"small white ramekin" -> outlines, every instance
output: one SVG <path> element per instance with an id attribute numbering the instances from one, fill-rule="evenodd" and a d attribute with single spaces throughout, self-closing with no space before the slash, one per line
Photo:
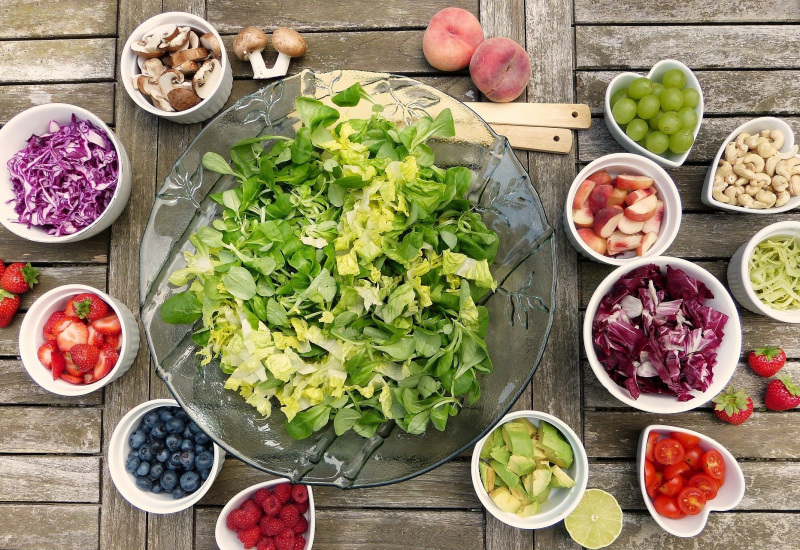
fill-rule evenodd
<path id="1" fill-rule="evenodd" d="M 215 28 L 202 18 L 189 13 L 181 12 L 164 12 L 145 21 L 134 30 L 126 42 L 120 57 L 120 72 L 123 85 L 127 93 L 135 103 L 147 112 L 178 123 L 187 124 L 202 122 L 213 116 L 222 109 L 231 93 L 233 79 L 231 66 L 224 43 Z M 222 64 L 224 72 L 223 78 L 218 82 L 217 87 L 211 94 L 197 105 L 184 111 L 176 112 L 169 112 L 161 110 L 156 107 L 137 90 L 133 88 L 132 77 L 141 73 L 137 61 L 137 55 L 131 48 L 132 44 L 140 40 L 144 34 L 157 26 L 170 23 L 182 26 L 188 26 L 206 33 L 210 32 L 216 37 L 221 49 L 220 63 Z"/>
<path id="2" fill-rule="evenodd" d="M 498 424 L 485 436 L 477 442 L 473 450 L 471 465 L 471 476 L 474 489 L 483 506 L 495 517 L 505 524 L 524 529 L 538 529 L 551 526 L 567 517 L 579 504 L 587 488 L 589 471 L 587 454 L 579 437 L 565 422 L 544 412 L 525 410 L 511 413 L 502 418 Z M 542 504 L 540 513 L 524 518 L 501 510 L 494 502 L 483 487 L 479 467 L 481 450 L 493 431 L 508 422 L 520 418 L 526 418 L 538 427 L 540 421 L 545 421 L 555 427 L 565 438 L 572 448 L 574 457 L 572 466 L 564 471 L 577 483 L 571 488 L 553 488 L 546 503 Z"/>
<path id="3" fill-rule="evenodd" d="M 617 142 L 629 152 L 644 156 L 667 168 L 675 168 L 681 166 L 688 157 L 691 147 L 686 153 L 679 155 L 672 153 L 668 150 L 660 155 L 651 152 L 630 139 L 613 118 L 612 112 L 611 97 L 619 90 L 628 86 L 634 79 L 642 76 L 641 74 L 626 72 L 618 75 L 613 79 L 607 88 L 604 101 L 604 119 L 609 131 Z M 655 81 L 660 81 L 668 70 L 677 68 L 683 71 L 686 77 L 686 86 L 697 90 L 700 96 L 700 101 L 695 109 L 698 119 L 693 135 L 696 141 L 703 119 L 704 107 L 704 98 L 702 90 L 695 74 L 684 64 L 679 61 L 671 59 L 665 59 L 655 64 L 646 76 Z"/>
<path id="4" fill-rule="evenodd" d="M 658 238 L 643 257 L 647 258 L 661 255 L 671 246 L 680 228 L 682 212 L 681 199 L 674 181 L 658 164 L 642 156 L 628 153 L 614 153 L 599 158 L 587 165 L 574 179 L 566 199 L 564 211 L 565 232 L 571 244 L 584 256 L 588 259 L 611 265 L 625 265 L 639 257 L 635 256 L 622 258 L 602 255 L 589 248 L 580 237 L 574 224 L 572 207 L 575 195 L 582 182 L 592 174 L 603 169 L 616 176 L 623 173 L 648 176 L 652 178 L 660 199 L 664 204 L 664 211 Z"/>
<path id="5" fill-rule="evenodd" d="M 800 222 L 792 221 L 786 221 L 769 225 L 758 232 L 735 252 L 730 261 L 727 274 L 728 283 L 732 294 L 743 307 L 757 314 L 767 316 L 786 323 L 800 323 L 800 310 L 786 311 L 780 311 L 768 306 L 757 297 L 750 282 L 749 269 L 749 263 L 756 245 L 769 238 L 780 236 L 793 236 L 800 239 Z"/>
<path id="6" fill-rule="evenodd" d="M 178 407 L 178 402 L 172 399 L 157 399 L 142 403 L 128 412 L 120 421 L 115 428 L 109 443 L 107 461 L 112 480 L 119 493 L 132 505 L 147 512 L 159 514 L 167 514 L 177 512 L 190 507 L 200 500 L 208 491 L 219 473 L 225 458 L 225 451 L 213 443 L 214 460 L 210 475 L 202 484 L 198 490 L 180 499 L 174 499 L 170 493 L 156 494 L 137 488 L 134 476 L 125 470 L 125 464 L 131 449 L 129 441 L 131 434 L 136 430 L 144 416 L 151 410 L 163 407 Z"/>
<path id="7" fill-rule="evenodd" d="M 252 497 L 256 491 L 262 488 L 271 488 L 277 485 L 291 482 L 285 479 L 276 479 L 253 485 L 243 490 L 230 499 L 221 512 L 218 518 L 215 529 L 215 538 L 220 550 L 242 550 L 242 544 L 237 537 L 236 533 L 227 527 L 226 522 L 227 516 L 234 510 L 240 507 L 244 502 Z M 307 540 L 303 550 L 311 550 L 315 533 L 315 510 L 312 487 L 306 484 L 308 492 L 308 509 L 304 516 L 308 523 L 308 530 L 302 536 Z"/>
<path id="8" fill-rule="evenodd" d="M 11 232 L 20 237 L 32 241 L 46 243 L 66 243 L 80 241 L 96 235 L 107 228 L 117 219 L 124 209 L 130 196 L 132 171 L 127 152 L 118 138 L 99 117 L 87 110 L 73 105 L 61 103 L 51 103 L 32 107 L 18 114 L 0 129 L 0 223 Z M 33 135 L 41 135 L 49 133 L 49 122 L 55 121 L 62 125 L 70 123 L 73 113 L 80 120 L 88 120 L 106 134 L 116 151 L 118 160 L 118 179 L 116 189 L 108 206 L 93 223 L 79 231 L 69 235 L 57 236 L 48 235 L 42 228 L 19 223 L 14 208 L 15 195 L 7 163 L 13 155 L 26 147 L 28 139 Z"/>
<path id="9" fill-rule="evenodd" d="M 37 299 L 30 307 L 23 319 L 19 334 L 19 348 L 23 366 L 34 381 L 43 388 L 53 393 L 64 396 L 76 396 L 88 394 L 109 384 L 127 372 L 136 357 L 140 341 L 140 336 L 137 322 L 130 310 L 121 302 L 93 287 L 81 284 L 69 284 L 52 289 Z M 53 380 L 51 372 L 38 360 L 38 350 L 45 341 L 43 334 L 43 328 L 50 316 L 57 311 L 63 311 L 70 299 L 79 294 L 87 292 L 95 293 L 107 303 L 120 320 L 122 331 L 121 346 L 117 363 L 109 374 L 97 382 L 83 385 L 74 385 L 62 380 Z"/>

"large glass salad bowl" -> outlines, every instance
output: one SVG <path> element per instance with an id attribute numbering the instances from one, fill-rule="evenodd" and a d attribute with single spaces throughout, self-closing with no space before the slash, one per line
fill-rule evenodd
<path id="1" fill-rule="evenodd" d="M 505 138 L 497 136 L 484 121 L 462 103 L 413 79 L 377 73 L 339 71 L 321 74 L 306 70 L 241 99 L 202 130 L 174 166 L 158 194 L 140 248 L 141 316 L 156 371 L 191 417 L 228 452 L 259 469 L 306 483 L 333 485 L 345 488 L 373 486 L 401 481 L 430 470 L 464 451 L 487 432 L 508 410 L 530 380 L 540 360 L 550 331 L 554 309 L 555 263 L 550 229 L 538 196 Z M 294 99 L 302 95 L 329 102 L 331 97 L 358 81 L 378 104 L 382 104 L 386 118 L 402 125 L 449 108 L 455 121 L 456 137 L 429 142 L 439 166 L 467 166 L 474 174 L 468 197 L 489 227 L 498 233 L 500 245 L 492 271 L 499 287 L 482 300 L 491 315 L 487 343 L 495 371 L 481 379 L 482 398 L 450 419 L 443 433 L 430 426 L 424 434 L 411 436 L 387 422 L 368 440 L 351 431 L 336 437 L 332 425 L 303 440 L 293 440 L 285 431 L 283 414 L 277 411 L 265 419 L 235 392 L 224 389 L 225 376 L 215 361 L 201 368 L 195 357 L 196 345 L 191 339 L 192 326 L 165 324 L 159 314 L 160 305 L 182 290 L 169 284 L 168 276 L 185 265 L 183 252 L 194 249 L 187 238 L 200 227 L 211 224 L 220 211 L 209 195 L 236 186 L 235 179 L 205 170 L 200 159 L 209 150 L 229 159 L 229 147 L 240 139 L 279 134 L 293 138 L 299 124 Z M 347 117 L 369 117 L 370 104 L 364 102 L 342 112 Z"/>

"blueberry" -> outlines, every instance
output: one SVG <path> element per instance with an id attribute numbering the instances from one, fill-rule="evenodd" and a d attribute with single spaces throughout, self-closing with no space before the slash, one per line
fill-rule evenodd
<path id="1" fill-rule="evenodd" d="M 168 461 L 170 457 L 170 453 L 168 449 L 163 449 L 155 456 L 156 460 L 160 463 L 164 463 Z"/>
<path id="2" fill-rule="evenodd" d="M 125 465 L 125 469 L 130 473 L 135 472 L 138 468 L 141 462 L 137 452 L 131 452 L 131 454 L 129 455 Z"/>
<path id="3" fill-rule="evenodd" d="M 171 460 L 169 460 L 165 463 L 167 470 L 174 471 L 180 470 L 183 468 L 178 464 L 173 464 Z"/>
<path id="4" fill-rule="evenodd" d="M 186 469 L 191 469 L 194 464 L 195 454 L 191 451 L 184 451 L 179 454 L 179 462 L 182 467 Z"/>
<path id="5" fill-rule="evenodd" d="M 148 444 L 153 452 L 155 454 L 165 448 L 165 441 L 161 439 L 154 439 L 150 441 L 149 440 Z"/>
<path id="6" fill-rule="evenodd" d="M 153 453 L 149 446 L 144 445 L 138 450 L 139 458 L 143 461 L 151 461 L 153 458 Z"/>
<path id="7" fill-rule="evenodd" d="M 190 471 L 183 474 L 180 478 L 180 485 L 182 489 L 188 493 L 194 492 L 199 488 L 200 484 L 200 476 L 195 472 Z"/>
<path id="8" fill-rule="evenodd" d="M 194 449 L 193 449 L 196 456 L 203 452 L 207 452 L 207 447 L 204 445 L 195 445 Z"/>
<path id="9" fill-rule="evenodd" d="M 157 462 L 150 467 L 149 475 L 151 479 L 156 480 L 160 478 L 164 472 L 165 468 L 163 464 Z"/>
<path id="10" fill-rule="evenodd" d="M 157 410 L 150 410 L 143 418 L 142 427 L 149 431 L 158 421 L 159 416 Z"/>
<path id="11" fill-rule="evenodd" d="M 153 485 L 151 489 L 150 490 L 151 493 L 155 494 L 159 494 L 163 492 L 163 490 L 162 486 L 158 483 L 153 483 Z"/>
<path id="12" fill-rule="evenodd" d="M 150 470 L 150 463 L 146 461 L 142 461 L 136 471 L 136 475 L 139 476 L 147 476 Z"/>
<path id="13" fill-rule="evenodd" d="M 137 450 L 144 444 L 146 440 L 146 436 L 142 431 L 138 429 L 132 433 L 129 438 L 129 443 L 132 448 Z"/>
<path id="14" fill-rule="evenodd" d="M 184 421 L 178 418 L 173 418 L 166 422 L 166 428 L 168 433 L 173 434 L 178 434 L 184 431 L 185 427 Z"/>
<path id="15" fill-rule="evenodd" d="M 200 470 L 200 476 L 203 481 L 207 480 L 211 473 L 211 468 L 207 469 Z"/>
<path id="16" fill-rule="evenodd" d="M 168 492 L 173 490 L 176 486 L 178 482 L 178 475 L 173 471 L 166 470 L 162 475 L 160 479 L 160 483 L 163 488 Z"/>
<path id="17" fill-rule="evenodd" d="M 136 484 L 138 488 L 144 491 L 150 491 L 153 486 L 152 480 L 148 477 L 144 476 L 136 477 Z"/>
<path id="18" fill-rule="evenodd" d="M 177 487 L 172 491 L 172 495 L 174 499 L 180 499 L 186 496 L 185 492 L 182 488 L 178 487 Z"/>
<path id="19" fill-rule="evenodd" d="M 196 465 L 199 470 L 207 469 L 212 467 L 214 459 L 213 454 L 208 451 L 204 451 L 196 455 Z"/>
<path id="20" fill-rule="evenodd" d="M 187 413 L 181 409 L 180 409 L 175 413 L 175 417 L 180 419 L 184 421 L 184 422 L 188 422 L 189 421 L 189 417 Z"/>
<path id="21" fill-rule="evenodd" d="M 151 430 L 150 435 L 152 439 L 164 439 L 167 435 L 166 425 L 162 422 L 158 422 Z"/>
<path id="22" fill-rule="evenodd" d="M 187 451 L 194 450 L 195 446 L 193 439 L 189 438 L 190 439 L 184 439 L 181 444 L 180 449 L 180 450 L 185 451 Z"/>
<path id="23" fill-rule="evenodd" d="M 166 448 L 171 451 L 175 451 L 180 449 L 182 442 L 183 444 L 183 438 L 179 435 L 175 434 L 171 434 L 167 436 L 165 442 Z"/>
<path id="24" fill-rule="evenodd" d="M 195 443 L 201 445 L 202 445 L 209 442 L 210 440 L 209 436 L 202 432 L 195 434 Z"/>
<path id="25" fill-rule="evenodd" d="M 190 431 L 194 434 L 200 433 L 202 432 L 201 428 L 194 422 L 192 420 L 189 424 Z"/>
<path id="26" fill-rule="evenodd" d="M 184 430 L 182 434 L 183 438 L 186 439 L 193 439 L 194 435 L 194 432 L 187 426 Z"/>
<path id="27" fill-rule="evenodd" d="M 160 422 L 165 423 L 172 419 L 174 415 L 170 409 L 171 408 L 163 408 L 159 410 L 159 418 Z"/>

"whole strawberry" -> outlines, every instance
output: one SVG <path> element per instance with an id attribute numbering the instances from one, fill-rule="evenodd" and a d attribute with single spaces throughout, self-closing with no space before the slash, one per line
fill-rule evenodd
<path id="1" fill-rule="evenodd" d="M 3 300 L 0 300 L 0 328 L 7 327 L 11 322 L 20 305 L 20 297 L 17 295 L 8 293 L 4 291 L 0 291 L 0 296 Z"/>
<path id="2" fill-rule="evenodd" d="M 797 407 L 800 403 L 800 388 L 794 384 L 789 376 L 779 376 L 777 380 L 773 380 L 768 384 L 765 397 L 765 405 L 768 409 L 778 411 L 785 411 Z"/>
<path id="3" fill-rule="evenodd" d="M 786 357 L 785 353 L 780 347 L 767 347 L 757 348 L 749 352 L 748 357 L 748 362 L 752 370 L 757 374 L 763 377 L 770 377 L 775 375 L 786 363 Z"/>
<path id="4" fill-rule="evenodd" d="M 17 262 L 9 265 L 0 277 L 0 288 L 15 294 L 22 294 L 33 288 L 34 285 L 38 283 L 37 278 L 39 273 L 37 269 L 31 266 L 30 263 L 25 264 Z"/>
<path id="5" fill-rule="evenodd" d="M 746 421 L 752 414 L 754 406 L 752 400 L 744 390 L 737 390 L 731 385 L 726 390 L 715 397 L 711 400 L 715 403 L 714 414 L 721 420 L 734 425 L 739 425 Z"/>

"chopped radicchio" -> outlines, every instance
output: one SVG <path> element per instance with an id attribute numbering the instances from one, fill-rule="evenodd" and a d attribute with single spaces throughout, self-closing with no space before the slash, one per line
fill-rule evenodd
<path id="1" fill-rule="evenodd" d="M 119 165 L 116 151 L 105 132 L 86 120 L 80 120 L 73 114 L 71 123 L 61 126 L 55 121 L 50 122 L 49 133 L 39 136 L 33 135 L 28 139 L 27 146 L 15 154 L 7 163 L 15 195 L 15 211 L 18 216 L 18 223 L 42 227 L 48 235 L 59 236 L 72 234 L 92 224 L 109 205 L 117 186 Z"/>
<path id="2" fill-rule="evenodd" d="M 641 393 L 659 393 L 677 396 L 679 402 L 693 399 L 692 390 L 705 391 L 713 381 L 713 368 L 728 316 L 705 305 L 704 300 L 714 298 L 713 294 L 702 282 L 691 277 L 681 270 L 667 266 L 665 277 L 654 263 L 640 267 L 623 276 L 600 302 L 593 324 L 593 342 L 599 360 L 611 378 L 619 385 L 628 389 L 633 399 L 637 399 Z"/>

